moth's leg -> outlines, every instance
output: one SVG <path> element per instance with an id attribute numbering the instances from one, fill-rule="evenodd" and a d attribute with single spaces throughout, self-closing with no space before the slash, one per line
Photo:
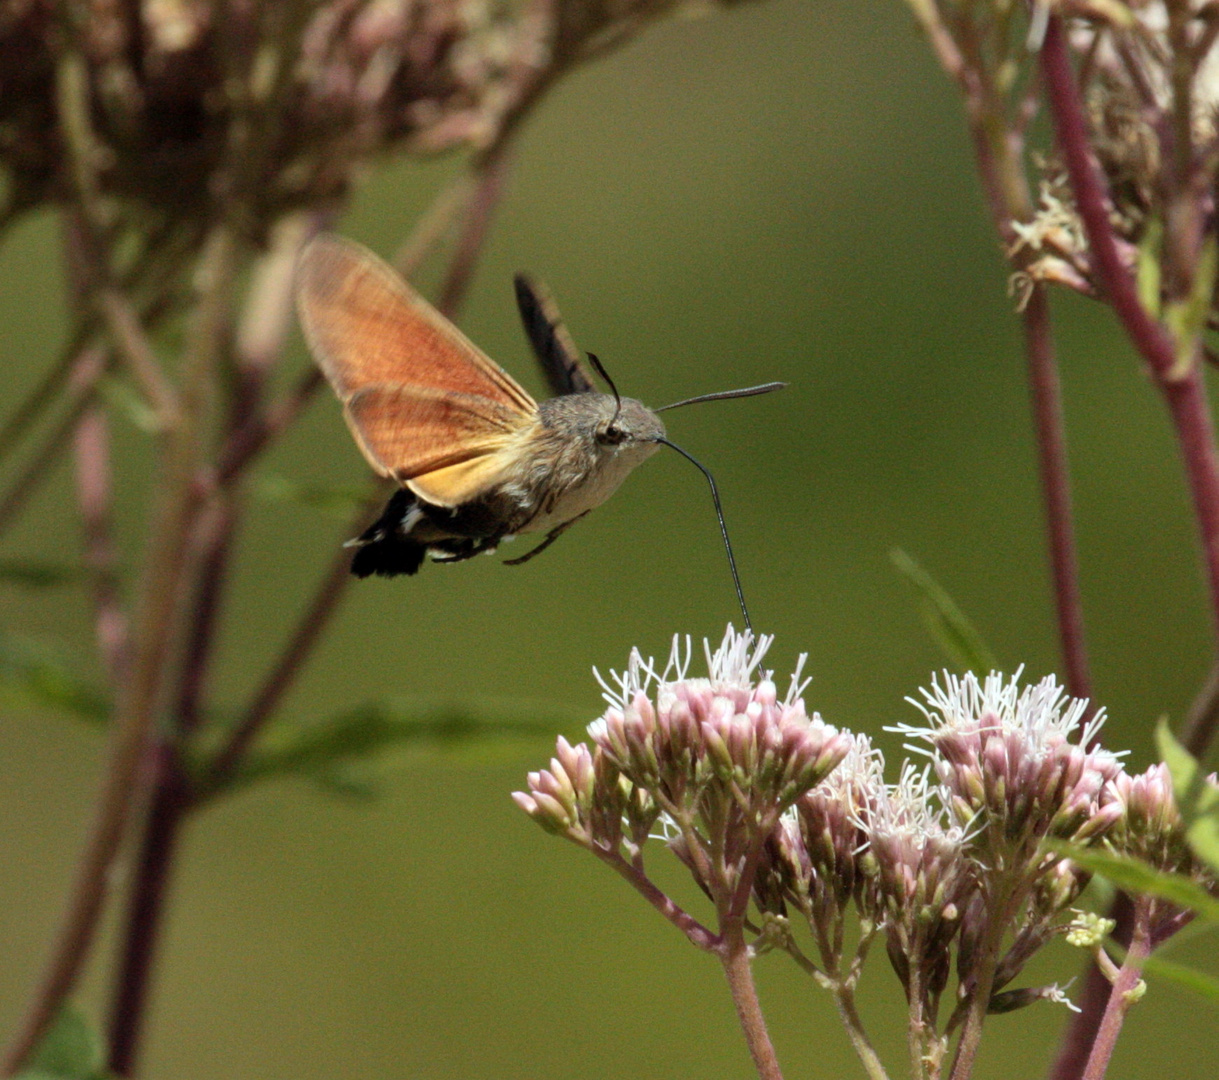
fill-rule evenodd
<path id="1" fill-rule="evenodd" d="M 497 548 L 500 536 L 481 539 L 465 539 L 439 543 L 430 545 L 428 551 L 434 563 L 454 563 L 470 559 L 480 554 L 494 552 Z"/>
<path id="2" fill-rule="evenodd" d="M 564 532 L 590 512 L 586 511 L 551 530 L 540 544 L 524 555 L 510 560 L 505 560 L 504 565 L 511 566 L 516 566 L 524 564 L 548 548 Z"/>

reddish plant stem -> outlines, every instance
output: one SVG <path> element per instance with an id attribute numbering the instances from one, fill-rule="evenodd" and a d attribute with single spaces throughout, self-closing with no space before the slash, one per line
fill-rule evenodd
<path id="1" fill-rule="evenodd" d="M 1133 344 L 1148 365 L 1164 395 L 1180 445 L 1200 536 L 1216 631 L 1219 635 L 1219 464 L 1201 367 L 1196 358 L 1182 375 L 1175 373 L 1176 351 L 1171 337 L 1140 303 L 1134 281 L 1121 258 L 1109 219 L 1109 204 L 1105 184 L 1092 155 L 1087 129 L 1060 18 L 1051 16 L 1042 51 L 1042 66 L 1055 132 L 1089 243 L 1093 266 L 1116 313 Z M 1071 1019 L 1050 1075 L 1053 1080 L 1073 1080 L 1081 1076 L 1105 1016 L 1110 997 L 1105 977 L 1093 964 L 1088 973 L 1080 1012 Z M 1132 924 L 1130 901 L 1120 895 L 1113 911 L 1119 922 L 1117 935 L 1129 936 Z M 1202 742 L 1194 731 L 1193 744 Z M 1206 738 L 1214 728 L 1207 724 Z"/>
<path id="2" fill-rule="evenodd" d="M 292 390 L 262 415 L 253 415 L 231 438 L 215 470 L 214 482 L 220 486 L 228 486 L 240 477 L 257 456 L 298 418 L 324 383 L 319 369 L 312 367 L 301 376 Z"/>
<path id="3" fill-rule="evenodd" d="M 679 906 L 650 880 L 641 868 L 624 859 L 618 851 L 606 851 L 594 846 L 593 852 L 637 890 L 657 911 L 683 933 L 697 947 L 705 951 L 715 951 L 721 944 L 719 937 Z"/>
<path id="4" fill-rule="evenodd" d="M 117 555 L 112 533 L 112 480 L 109 424 L 105 411 L 95 405 L 88 408 L 78 422 L 74 435 L 77 495 L 84 533 L 84 560 L 89 573 L 95 613 L 95 634 L 99 653 L 113 683 L 121 680 L 127 645 L 128 621 L 116 568 Z"/>
<path id="5" fill-rule="evenodd" d="M 1073 523 L 1064 417 L 1048 302 L 1044 287 L 1035 282 L 1023 313 L 1026 357 L 1032 402 L 1057 621 L 1068 686 L 1073 696 L 1092 697 Z M 1035 98 L 1030 84 L 1014 131 L 1007 125 L 1002 97 L 989 79 L 986 64 L 980 61 L 980 47 L 973 24 L 966 18 L 959 26 L 961 44 L 949 30 L 932 0 L 910 0 L 911 6 L 945 72 L 958 86 L 964 99 L 981 184 L 994 225 L 1002 243 L 1011 250 L 1017 235 L 1012 223 L 1029 220 L 1034 213 L 1022 164 L 1023 134 Z M 1031 253 L 1025 248 L 1013 259 L 1019 269 L 1025 269 Z"/>
<path id="6" fill-rule="evenodd" d="M 164 743 L 156 748 L 153 781 L 156 786 L 145 825 L 123 932 L 123 956 L 112 998 L 108 1046 L 108 1074 L 121 1077 L 133 1076 L 151 984 L 151 971 L 159 940 L 164 906 L 167 898 L 173 859 L 182 823 L 191 798 L 174 746 Z"/>
<path id="7" fill-rule="evenodd" d="M 1060 640 L 1069 692 L 1075 697 L 1091 699 L 1092 693 L 1079 582 L 1079 564 L 1075 546 L 1063 404 L 1050 323 L 1049 302 L 1044 287 L 1038 284 L 1032 287 L 1023 315 L 1028 373 L 1037 437 L 1038 456 L 1047 527 L 1047 535 Z"/>
<path id="8" fill-rule="evenodd" d="M 256 693 L 236 729 L 212 763 L 201 785 L 201 796 L 211 794 L 233 775 L 242 758 L 297 676 L 305 660 L 312 652 L 346 589 L 351 576 L 349 551 L 339 547 L 306 609 L 268 675 Z M 353 535 L 366 528 L 372 519 L 372 512 L 367 507 L 353 523 Z"/>
<path id="9" fill-rule="evenodd" d="M 764 1019 L 752 974 L 749 951 L 739 919 L 730 919 L 722 929 L 723 942 L 719 954 L 746 1042 L 761 1080 L 782 1080 L 782 1074 Z"/>
<path id="10" fill-rule="evenodd" d="M 202 555 L 196 560 L 198 584 L 184 652 L 173 727 L 154 747 L 153 795 L 147 817 L 126 914 L 112 999 L 108 1040 L 108 1069 L 114 1075 L 124 1077 L 135 1074 L 163 911 L 171 883 L 172 862 L 180 829 L 192 804 L 192 794 L 181 751 L 202 720 L 200 704 L 209 669 L 237 519 L 236 510 L 225 500 L 200 517 Z"/>
<path id="11" fill-rule="evenodd" d="M 185 755 L 191 739 L 204 721 L 203 706 L 240 509 L 238 493 L 220 490 L 197 517 L 189 565 L 194 588 L 193 608 L 189 616 L 171 723 L 157 741 L 151 799 L 127 910 L 111 1008 L 108 1069 L 118 1077 L 134 1074 L 143 1032 L 161 921 L 171 882 L 172 861 L 178 834 L 194 800 Z M 225 427 L 230 439 L 260 413 L 265 377 L 281 357 L 292 324 L 291 305 L 293 268 L 301 246 L 320 220 L 317 215 L 284 220 L 269 251 L 254 270 L 236 343 L 236 364 Z"/>
<path id="12" fill-rule="evenodd" d="M 472 276 L 488 234 L 492 216 L 501 196 L 507 171 L 508 159 L 506 143 L 500 142 L 488 150 L 479 166 L 480 177 L 467 209 L 464 225 L 437 303 L 437 308 L 449 318 L 453 319 L 467 295 Z"/>
<path id="13" fill-rule="evenodd" d="M 1094 268 L 1118 317 L 1135 347 L 1157 375 L 1163 378 L 1172 367 L 1175 358 L 1173 342 L 1165 330 L 1143 307 L 1138 297 L 1134 281 L 1120 255 L 1109 219 L 1110 206 L 1105 184 L 1094 159 L 1061 21 L 1057 16 L 1050 16 L 1041 53 L 1043 75 L 1057 142 L 1067 169 L 1079 214 L 1086 232 Z"/>
<path id="14" fill-rule="evenodd" d="M 1201 756 L 1209 746 L 1219 722 L 1219 659 L 1213 664 L 1204 686 L 1198 693 L 1187 711 L 1180 734 L 1183 745 L 1195 756 Z"/>
<path id="15" fill-rule="evenodd" d="M 1042 51 L 1042 67 L 1056 135 L 1087 236 L 1094 268 L 1109 300 L 1130 339 L 1151 370 L 1166 400 L 1181 449 L 1202 544 L 1203 558 L 1210 591 L 1213 626 L 1219 638 L 1219 457 L 1216 453 L 1213 428 L 1202 377 L 1202 366 L 1195 357 L 1185 373 L 1177 374 L 1175 344 L 1163 326 L 1150 315 L 1139 300 L 1133 278 L 1123 263 L 1109 220 L 1109 202 L 1104 181 L 1093 159 L 1087 129 L 1060 18 L 1051 16 Z"/>
<path id="16" fill-rule="evenodd" d="M 1080 1011 L 1071 1015 L 1060 1042 L 1057 1056 L 1048 1074 L 1047 1080 L 1079 1080 L 1085 1067 L 1112 990 L 1111 984 L 1099 967 L 1093 961 L 1089 966 L 1084 977 L 1083 989 L 1076 1002 Z M 1119 944 L 1125 945 L 1130 939 L 1134 912 L 1129 897 L 1120 892 L 1115 899 L 1110 915 L 1117 923 L 1112 936 Z"/>
<path id="17" fill-rule="evenodd" d="M 197 507 L 192 483 L 203 441 L 200 432 L 208 387 L 226 339 L 224 331 L 231 287 L 239 259 L 239 242 L 227 228 L 218 227 L 206 242 L 200 265 L 201 290 L 183 362 L 181 412 L 166 437 L 161 478 L 151 518 L 150 535 L 133 630 L 131 658 L 117 696 L 109 759 L 69 903 L 45 970 L 3 1062 L 3 1074 L 12 1076 L 24 1064 L 74 985 L 89 952 L 108 891 L 114 864 L 136 800 L 141 764 L 148 748 L 176 625 L 181 570 Z"/>
<path id="18" fill-rule="evenodd" d="M 1082 1080 L 1103 1080 L 1127 1012 L 1134 1000 L 1134 992 L 1140 980 L 1142 968 L 1151 952 L 1149 909 L 1151 902 L 1147 897 L 1140 897 L 1136 902 L 1133 935 L 1121 968 L 1111 987 L 1106 1007 L 1082 1075 Z"/>

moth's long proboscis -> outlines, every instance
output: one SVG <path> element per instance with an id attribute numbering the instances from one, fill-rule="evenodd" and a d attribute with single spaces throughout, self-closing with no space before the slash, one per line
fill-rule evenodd
<path id="1" fill-rule="evenodd" d="M 704 474 L 709 484 L 736 591 L 746 630 L 753 632 L 745 601 L 737 567 L 730 541 L 716 483 L 710 471 L 691 455 L 679 446 L 665 438 L 660 437 L 656 441 L 673 449 L 690 461 Z"/>

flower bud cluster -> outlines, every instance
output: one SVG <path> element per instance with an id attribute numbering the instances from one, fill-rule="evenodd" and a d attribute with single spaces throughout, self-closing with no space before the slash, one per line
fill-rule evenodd
<path id="1" fill-rule="evenodd" d="M 766 676 L 755 685 L 748 682 L 748 671 L 716 680 L 682 680 L 660 684 L 654 703 L 643 688 L 635 688 L 588 729 L 595 744 L 631 783 L 652 791 L 671 814 L 678 808 L 692 810 L 703 797 L 727 802 L 753 823 L 771 819 L 825 777 L 847 753 L 851 740 L 816 717 L 808 717 L 802 700 L 778 700 L 774 682 Z M 758 660 L 767 643 L 760 644 Z"/>
<path id="2" fill-rule="evenodd" d="M 784 902 L 791 902 L 809 918 L 840 919 L 853 900 L 864 910 L 874 910 L 870 887 L 875 876 L 870 859 L 865 821 L 883 789 L 883 758 L 865 735 L 850 735 L 850 748 L 840 764 L 824 781 L 800 797 L 783 816 L 767 848 L 765 860 L 755 887 L 760 907 L 782 914 Z"/>
<path id="3" fill-rule="evenodd" d="M 923 689 L 924 704 L 912 700 L 930 722 L 926 727 L 901 726 L 894 729 L 929 743 L 934 766 L 958 824 L 977 833 L 981 857 L 993 867 L 1035 858 L 1039 841 L 1046 837 L 1083 842 L 1101 836 L 1114 825 L 1121 811 L 1106 794 L 1106 786 L 1123 772 L 1115 755 L 1091 744 L 1104 719 L 1101 711 L 1084 725 L 1088 702 L 1068 698 L 1052 676 L 1021 690 L 1017 675 L 1007 681 L 993 672 L 982 684 L 972 672 L 960 678 L 944 672 L 944 684 L 933 678 L 931 690 Z"/>
<path id="4" fill-rule="evenodd" d="M 1108 838 L 1111 845 L 1120 852 L 1145 860 L 1157 869 L 1168 871 L 1187 872 L 1194 866 L 1194 859 L 1186 842 L 1185 825 L 1175 801 L 1171 776 L 1165 763 L 1156 763 L 1142 773 L 1133 775 L 1123 772 L 1110 783 L 1107 792 L 1116 808 L 1117 822 Z"/>
<path id="5" fill-rule="evenodd" d="M 793 908 L 806 918 L 827 973 L 856 971 L 857 962 L 844 963 L 850 910 L 859 915 L 858 958 L 874 933 L 883 932 L 893 966 L 920 1016 L 934 1016 L 955 962 L 960 995 L 983 994 L 996 1011 L 1062 995 L 1055 988 L 1005 990 L 1036 951 L 1059 931 L 1063 913 L 1086 885 L 1089 874 L 1069 858 L 1048 851 L 1043 840 L 1102 841 L 1170 871 L 1191 865 L 1165 766 L 1129 776 L 1115 755 L 1094 744 L 1104 715 L 1088 718 L 1088 703 L 1068 698 L 1052 677 L 1023 688 L 1015 677 L 942 674 L 916 702 L 927 724 L 892 729 L 915 739 L 930 762 L 921 770 L 906 762 L 895 785 L 884 783 L 884 761 L 866 736 L 839 731 L 806 712 L 799 668 L 781 699 L 769 674 L 758 670 L 770 641 L 730 630 L 717 651 L 707 650 L 708 678 L 690 678 L 677 642 L 663 674 L 633 651 L 626 672 L 602 683 L 609 708 L 589 728 L 590 742 L 573 747 L 560 737 L 550 768 L 529 774 L 529 789 L 514 798 L 544 828 L 567 837 L 613 863 L 657 904 L 658 890 L 643 878 L 642 847 L 659 835 L 723 914 L 742 920 L 750 897 L 769 930 L 758 945 L 799 949 L 786 923 Z"/>
<path id="6" fill-rule="evenodd" d="M 950 947 L 973 900 L 978 880 L 978 867 L 969 854 L 969 839 L 961 826 L 950 822 L 929 785 L 927 770 L 919 771 L 907 762 L 899 781 L 874 802 L 866 819 L 869 850 L 876 869 L 877 892 L 886 931 L 889 956 L 904 986 L 910 992 L 912 970 L 918 970 L 921 990 L 930 999 L 939 998 L 950 974 Z"/>
<path id="7" fill-rule="evenodd" d="M 613 851 L 622 839 L 638 848 L 663 812 L 664 838 L 707 888 L 713 887 L 706 877 L 733 878 L 739 856 L 760 846 L 774 830 L 783 811 L 827 777 L 852 748 L 853 739 L 805 711 L 798 674 L 783 700 L 768 673 L 753 678 L 771 641 L 733 633 L 731 626 L 719 650 L 708 654 L 709 678 L 687 678 L 689 647 L 683 660 L 677 640 L 665 671 L 657 676 L 655 665 L 633 652 L 626 672 L 604 684 L 609 708 L 589 729 L 592 746 L 571 747 L 561 738 L 550 769 L 529 774 L 529 792 L 514 795 L 518 804 L 547 829 L 586 845 Z M 717 870 L 705 861 L 708 850 L 721 853 L 726 865 Z"/>

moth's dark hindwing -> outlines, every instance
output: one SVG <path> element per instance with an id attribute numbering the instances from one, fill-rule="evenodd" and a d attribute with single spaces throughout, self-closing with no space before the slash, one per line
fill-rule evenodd
<path id="1" fill-rule="evenodd" d="M 387 577 L 416 574 L 427 550 L 427 545 L 411 538 L 402 528 L 417 507 L 417 500 L 413 493 L 403 489 L 394 493 L 379 518 L 361 535 L 348 543 L 356 548 L 351 565 L 351 572 L 360 579 L 375 575 Z"/>
<path id="2" fill-rule="evenodd" d="M 594 392 L 595 386 L 590 375 L 582 363 L 581 355 L 563 322 L 553 298 L 542 283 L 524 274 L 518 273 L 514 279 L 518 307 L 526 333 L 549 386 L 555 395 Z"/>
<path id="3" fill-rule="evenodd" d="M 351 562 L 351 572 L 358 577 L 415 575 L 428 553 L 436 561 L 453 562 L 465 560 L 485 551 L 494 551 L 508 531 L 503 510 L 488 500 L 477 500 L 454 509 L 440 508 L 424 502 L 408 489 L 400 489 L 391 497 L 379 518 L 363 534 L 348 543 L 357 549 Z"/>

